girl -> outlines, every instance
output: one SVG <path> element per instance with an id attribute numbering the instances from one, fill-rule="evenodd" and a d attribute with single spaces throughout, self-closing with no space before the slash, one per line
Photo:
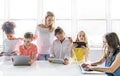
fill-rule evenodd
<path id="1" fill-rule="evenodd" d="M 50 58 L 49 54 L 50 48 L 54 38 L 54 33 L 53 35 L 54 27 L 55 17 L 53 13 L 51 12 L 47 12 L 47 14 L 45 18 L 45 24 L 40 24 L 38 25 L 36 30 L 37 40 L 38 52 L 39 50 L 38 60 L 48 60 L 49 56 Z"/>
<path id="2" fill-rule="evenodd" d="M 80 31 L 77 35 L 76 41 L 74 42 L 85 42 L 86 46 L 79 47 L 78 48 L 76 44 L 73 44 L 73 46 L 74 54 L 73 59 L 81 62 L 87 62 L 89 49 L 88 46 L 87 36 L 86 35 L 84 31 Z"/>
<path id="3" fill-rule="evenodd" d="M 83 64 L 83 67 L 87 68 L 88 70 L 92 70 L 106 72 L 107 75 L 110 76 L 120 76 L 120 42 L 118 37 L 116 33 L 112 32 L 107 34 L 106 34 L 104 38 L 103 39 L 103 48 L 105 52 L 104 56 L 103 57 L 100 61 L 90 64 Z M 100 64 L 104 63 L 105 61 L 105 67 L 97 67 L 98 64 Z"/>
<path id="4" fill-rule="evenodd" d="M 17 55 L 18 49 L 21 43 L 22 43 L 22 39 L 21 38 L 17 38 L 13 35 L 15 34 L 14 30 L 15 26 L 14 22 L 6 21 L 8 22 L 5 22 L 2 26 L 3 33 L 4 31 L 7 37 L 3 42 L 4 47 L 3 45 L 3 52 L 2 50 L 1 55 L 3 55 L 5 60 L 7 60 L 11 59 L 12 54 L 13 55 Z"/>

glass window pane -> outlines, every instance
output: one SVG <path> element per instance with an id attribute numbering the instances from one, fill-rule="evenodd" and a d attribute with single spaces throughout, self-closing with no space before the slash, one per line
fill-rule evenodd
<path id="1" fill-rule="evenodd" d="M 120 39 L 120 21 L 112 21 L 112 31 L 117 33 L 119 36 Z"/>
<path id="2" fill-rule="evenodd" d="M 35 18 L 36 20 L 37 16 L 37 0 L 10 0 L 10 18 L 13 19 L 21 19 L 28 18 L 26 19 L 31 18 Z"/>
<path id="3" fill-rule="evenodd" d="M 77 14 L 78 16 L 77 15 L 78 19 L 105 19 L 105 0 L 77 0 L 77 12 L 78 10 Z"/>
<path id="4" fill-rule="evenodd" d="M 0 46 L 3 45 L 3 32 L 1 28 L 2 28 L 2 23 L 3 25 L 4 21 L 0 21 Z"/>
<path id="5" fill-rule="evenodd" d="M 55 15 L 57 19 L 70 19 L 71 17 L 71 0 L 51 0 L 53 1 L 49 0 L 43 0 L 43 12 L 45 17 L 47 11 L 52 11 Z"/>
<path id="6" fill-rule="evenodd" d="M 4 0 L 0 0 L 0 19 L 3 19 L 4 17 Z"/>
<path id="7" fill-rule="evenodd" d="M 120 19 L 120 9 L 119 11 L 120 4 L 120 0 L 111 0 L 111 18 L 116 19 Z"/>
<path id="8" fill-rule="evenodd" d="M 35 33 L 36 25 L 37 27 L 37 22 L 36 21 L 28 20 L 21 20 L 19 21 L 15 21 L 16 26 L 15 31 L 15 36 L 18 37 L 23 37 L 25 35 L 23 34 L 27 32 L 31 32 Z"/>
<path id="9" fill-rule="evenodd" d="M 91 47 L 95 46 L 93 47 L 101 46 L 102 42 L 102 38 L 103 36 L 106 32 L 106 22 L 104 21 L 89 21 L 85 20 L 87 21 L 79 21 L 78 23 L 78 27 L 76 28 L 78 32 L 75 33 L 77 33 L 82 30 L 86 32 L 88 38 L 88 42 Z"/>
<path id="10" fill-rule="evenodd" d="M 56 27 L 59 26 L 63 29 L 67 36 L 73 36 L 71 35 L 72 33 L 71 27 L 72 29 L 71 24 L 71 20 L 57 20 L 56 23 Z"/>

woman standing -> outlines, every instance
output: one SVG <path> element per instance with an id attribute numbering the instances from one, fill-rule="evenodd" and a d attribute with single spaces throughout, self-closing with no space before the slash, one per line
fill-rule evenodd
<path id="1" fill-rule="evenodd" d="M 47 12 L 47 14 L 45 18 L 45 24 L 40 24 L 38 25 L 36 30 L 37 40 L 38 51 L 39 55 L 38 53 L 38 58 L 36 59 L 41 60 L 49 60 L 47 59 L 51 56 L 49 54 L 51 45 L 53 41 L 54 37 L 54 27 L 55 17 L 53 13 L 51 12 Z"/>

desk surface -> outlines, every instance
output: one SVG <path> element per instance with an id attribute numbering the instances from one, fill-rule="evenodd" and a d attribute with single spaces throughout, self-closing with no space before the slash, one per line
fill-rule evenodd
<path id="1" fill-rule="evenodd" d="M 13 67 L 12 62 L 0 62 L 0 76 L 107 76 L 105 75 L 98 75 L 90 74 L 92 75 L 88 74 L 82 74 L 79 67 L 77 66 L 79 65 L 73 64 L 66 65 L 58 64 L 54 64 L 50 63 L 47 61 L 37 61 L 30 66 L 14 66 Z"/>

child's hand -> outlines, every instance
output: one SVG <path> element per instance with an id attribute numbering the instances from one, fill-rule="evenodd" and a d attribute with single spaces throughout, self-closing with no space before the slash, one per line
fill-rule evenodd
<path id="1" fill-rule="evenodd" d="M 27 63 L 31 64 L 34 63 L 35 60 L 31 60 Z"/>
<path id="2" fill-rule="evenodd" d="M 13 55 L 17 55 L 17 51 L 15 51 L 11 53 Z"/>
<path id="3" fill-rule="evenodd" d="M 81 48 L 86 49 L 88 48 L 84 46 L 80 46 L 82 47 Z"/>
<path id="4" fill-rule="evenodd" d="M 72 44 L 73 41 L 71 37 L 68 37 L 68 38 Z"/>
<path id="5" fill-rule="evenodd" d="M 64 62 L 63 64 L 66 65 L 69 63 L 67 57 L 66 59 L 65 57 Z"/>
<path id="6" fill-rule="evenodd" d="M 72 47 L 72 49 L 75 49 L 78 45 L 77 44 L 73 44 Z"/>
<path id="7" fill-rule="evenodd" d="M 2 52 L 1 51 L 0 56 L 3 56 L 4 52 Z"/>
<path id="8" fill-rule="evenodd" d="M 51 63 L 52 63 L 52 58 L 53 58 L 55 57 L 51 57 L 47 60 Z"/>
<path id="9" fill-rule="evenodd" d="M 2 56 L 4 55 L 0 53 L 0 56 Z"/>

